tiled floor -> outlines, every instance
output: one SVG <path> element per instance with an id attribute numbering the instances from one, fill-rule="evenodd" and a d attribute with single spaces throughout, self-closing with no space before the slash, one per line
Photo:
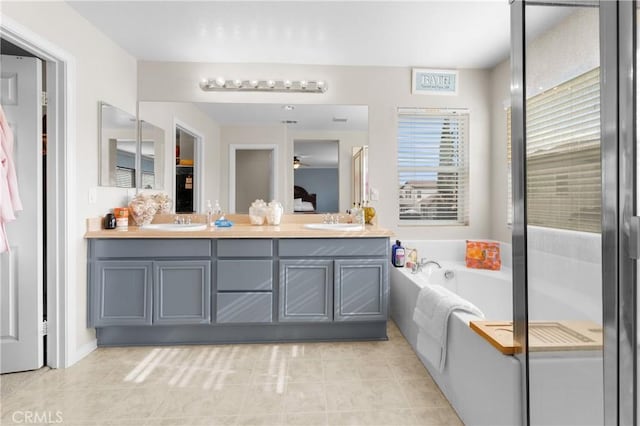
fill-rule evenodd
<path id="1" fill-rule="evenodd" d="M 100 348 L 69 369 L 54 370 L 44 369 L 34 372 L 0 375 L 2 415 L 0 424 L 27 424 L 27 416 L 38 424 L 109 425 L 396 425 L 458 425 L 462 424 L 421 363 L 394 324 L 389 324 L 389 342 L 306 343 L 116 348 Z"/>

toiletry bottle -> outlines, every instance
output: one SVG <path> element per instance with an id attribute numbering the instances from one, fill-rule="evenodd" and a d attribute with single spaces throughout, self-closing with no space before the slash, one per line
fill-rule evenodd
<path id="1" fill-rule="evenodd" d="M 210 200 L 207 200 L 206 205 L 207 223 L 207 227 L 208 227 L 212 226 L 213 218 L 213 208 Z"/>
<path id="2" fill-rule="evenodd" d="M 404 267 L 405 265 L 405 248 L 400 245 L 396 250 L 396 257 L 395 259 L 396 263 L 395 267 Z"/>
<path id="3" fill-rule="evenodd" d="M 214 221 L 218 219 L 222 216 L 222 209 L 218 200 L 215 200 L 213 208 L 213 216 L 212 220 Z"/>
<path id="4" fill-rule="evenodd" d="M 400 246 L 400 242 L 399 240 L 395 240 L 397 241 L 393 244 L 391 252 L 391 262 L 395 267 L 395 263 L 396 251 L 399 246 Z"/>
<path id="5" fill-rule="evenodd" d="M 393 247 L 392 252 L 393 258 L 392 260 L 393 266 L 398 267 L 403 267 L 405 263 L 405 251 L 404 247 L 402 247 L 400 240 L 396 240 L 396 244 Z"/>

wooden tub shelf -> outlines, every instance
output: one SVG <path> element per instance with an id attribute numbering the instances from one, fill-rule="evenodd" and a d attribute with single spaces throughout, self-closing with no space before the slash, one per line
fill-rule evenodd
<path id="1" fill-rule="evenodd" d="M 603 331 L 601 326 L 591 321 L 530 321 L 529 326 L 529 352 L 577 351 L 602 350 Z M 509 321 L 471 321 L 469 326 L 503 354 L 512 355 L 520 351 L 519 345 L 514 342 L 513 335 L 513 323 Z"/>

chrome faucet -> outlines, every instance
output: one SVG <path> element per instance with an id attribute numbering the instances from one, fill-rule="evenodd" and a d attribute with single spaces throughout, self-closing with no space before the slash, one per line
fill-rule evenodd
<path id="1" fill-rule="evenodd" d="M 417 273 L 421 271 L 425 267 L 430 264 L 436 265 L 439 269 L 442 269 L 441 265 L 437 262 L 432 260 L 427 260 L 426 258 L 422 258 L 421 260 L 412 265 L 412 273 Z"/>

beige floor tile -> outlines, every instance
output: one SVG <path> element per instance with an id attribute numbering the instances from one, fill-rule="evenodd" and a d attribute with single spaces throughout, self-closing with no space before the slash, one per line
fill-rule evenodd
<path id="1" fill-rule="evenodd" d="M 331 426 L 402 426 L 415 424 L 415 418 L 411 410 L 372 410 L 368 411 L 328 412 L 328 424 Z"/>
<path id="2" fill-rule="evenodd" d="M 408 380 L 402 380 L 398 381 L 399 385 L 412 408 L 419 408 L 423 407 L 427 408 L 434 407 L 448 407 L 449 403 L 443 395 L 437 386 L 430 377 L 423 377 L 423 378 Z"/>
<path id="3" fill-rule="evenodd" d="M 177 425 L 229 425 L 233 424 L 326 426 L 330 424 L 381 425 L 406 424 L 461 424 L 455 413 L 395 325 L 388 323 L 389 341 L 181 346 L 151 347 L 100 348 L 71 368 L 58 370 L 41 369 L 37 371 L 0 376 L 1 424 L 11 424 L 11 415 L 17 410 L 62 413 L 64 424 L 88 426 L 109 425 Z"/>
<path id="4" fill-rule="evenodd" d="M 252 385 L 246 390 L 246 394 L 242 404 L 241 414 L 246 415 L 280 414 L 283 410 L 285 398 L 285 389 L 284 382 L 281 387 L 280 383 L 264 383 L 266 384 Z"/>
<path id="5" fill-rule="evenodd" d="M 242 403 L 248 391 L 248 387 L 244 386 L 228 386 L 220 390 L 210 390 L 190 389 L 170 390 L 162 403 L 161 409 L 159 413 L 159 417 L 169 418 L 188 417 L 198 417 L 217 416 L 236 415 L 240 414 Z"/>
<path id="6" fill-rule="evenodd" d="M 350 359 L 357 358 L 356 348 L 359 343 L 347 342 L 336 342 L 334 343 L 324 343 L 320 348 L 320 352 L 322 360 L 335 359 Z"/>
<path id="7" fill-rule="evenodd" d="M 271 384 L 269 383 L 277 384 L 282 387 L 288 381 L 288 365 L 290 360 L 284 357 L 279 356 L 275 356 L 272 358 L 262 359 L 254 361 L 253 370 L 252 383 L 255 384 Z"/>
<path id="8" fill-rule="evenodd" d="M 288 360 L 287 371 L 287 377 L 288 383 L 322 382 L 324 380 L 323 367 L 323 361 L 320 359 L 295 358 Z"/>
<path id="9" fill-rule="evenodd" d="M 266 415 L 243 415 L 238 417 L 235 424 L 241 426 L 278 426 L 283 425 L 283 414 L 268 414 Z"/>
<path id="10" fill-rule="evenodd" d="M 209 417 L 191 417 L 169 418 L 150 418 L 145 421 L 144 426 L 231 426 L 237 424 L 238 416 L 211 416 Z"/>
<path id="11" fill-rule="evenodd" d="M 284 418 L 284 426 L 328 426 L 328 421 L 326 412 L 319 412 L 315 413 L 285 413 Z"/>
<path id="12" fill-rule="evenodd" d="M 292 383 L 287 385 L 285 396 L 285 404 L 284 406 L 285 412 L 317 412 L 326 410 L 326 397 L 323 383 Z"/>
<path id="13" fill-rule="evenodd" d="M 4 374 L 0 375 L 0 395 L 5 398 L 24 387 L 30 382 L 41 375 L 49 372 L 52 370 L 46 366 L 37 370 Z"/>
<path id="14" fill-rule="evenodd" d="M 324 380 L 327 382 L 341 382 L 359 380 L 362 379 L 357 368 L 355 359 L 350 359 L 348 363 L 343 359 L 324 359 L 322 362 L 324 373 Z"/>
<path id="15" fill-rule="evenodd" d="M 325 383 L 325 388 L 327 400 L 327 410 L 332 411 L 367 410 L 373 408 L 373 402 L 368 399 L 366 387 L 358 380 L 353 382 L 345 382 Z"/>
<path id="16" fill-rule="evenodd" d="M 390 368 L 395 377 L 400 380 L 424 377 L 430 377 L 426 368 L 416 356 L 406 356 L 408 357 L 389 358 L 387 361 Z"/>
<path id="17" fill-rule="evenodd" d="M 412 410 L 415 420 L 415 424 L 429 426 L 433 425 L 452 426 L 464 426 L 464 425 L 451 407 L 432 407 L 415 410 Z"/>

